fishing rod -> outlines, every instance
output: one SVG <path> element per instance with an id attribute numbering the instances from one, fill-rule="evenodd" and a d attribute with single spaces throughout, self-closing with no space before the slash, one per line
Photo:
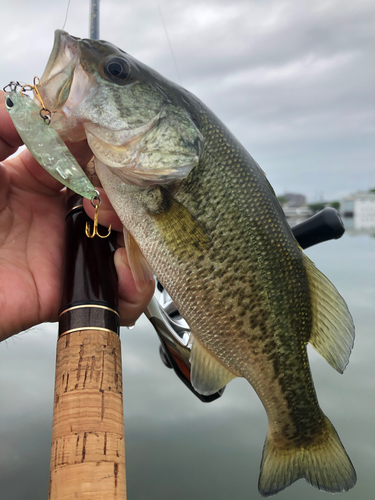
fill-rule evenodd
<path id="1" fill-rule="evenodd" d="M 85 499 L 90 500 L 126 500 L 125 455 L 121 347 L 119 333 L 120 318 L 118 309 L 117 276 L 113 259 L 117 244 L 116 232 L 107 235 L 108 229 L 99 225 L 91 232 L 90 227 L 92 221 L 83 210 L 83 198 L 68 189 L 64 259 L 63 289 L 59 319 L 59 334 L 57 343 L 54 404 L 51 452 L 49 500 Z M 99 0 L 91 0 L 90 38 L 99 39 Z M 93 166 L 89 164 L 84 170 L 96 188 L 101 187 Z"/>

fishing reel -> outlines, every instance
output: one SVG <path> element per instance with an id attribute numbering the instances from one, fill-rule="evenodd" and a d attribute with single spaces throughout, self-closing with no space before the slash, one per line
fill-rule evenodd
<path id="1" fill-rule="evenodd" d="M 154 327 L 159 337 L 161 343 L 159 349 L 160 355 L 163 362 L 168 368 L 173 369 L 182 382 L 203 402 L 210 402 L 216 400 L 223 394 L 225 387 L 210 395 L 206 396 L 200 394 L 192 387 L 190 376 L 191 367 L 190 363 L 191 341 L 191 332 L 189 326 L 178 310 L 172 299 L 160 283 L 156 279 L 156 288 L 155 293 L 146 311 L 146 315 Z M 337 211 L 331 207 L 327 207 L 317 214 L 292 228 L 293 234 L 300 246 L 305 249 L 319 243 L 333 239 L 338 239 L 344 234 L 345 228 Z"/>

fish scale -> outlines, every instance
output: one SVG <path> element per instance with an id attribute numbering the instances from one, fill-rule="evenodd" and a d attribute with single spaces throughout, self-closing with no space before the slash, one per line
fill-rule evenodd
<path id="1" fill-rule="evenodd" d="M 249 328 L 253 331 L 250 342 L 241 343 L 242 363 L 236 358 L 236 364 L 230 364 L 232 370 L 248 378 L 253 387 L 258 385 L 259 373 L 249 374 L 248 365 L 253 363 L 254 344 L 259 344 L 256 351 L 273 360 L 276 367 L 271 375 L 271 379 L 281 377 L 279 390 L 287 395 L 291 411 L 289 417 L 301 434 L 305 434 L 309 428 L 315 429 L 321 421 L 320 412 L 314 407 L 317 403 L 309 370 L 305 375 L 305 380 L 301 380 L 301 368 L 306 371 L 306 343 L 310 333 L 306 331 L 311 325 L 311 316 L 308 311 L 309 297 L 309 288 L 297 292 L 298 284 L 306 282 L 303 264 L 296 269 L 296 265 L 301 259 L 292 234 L 279 228 L 274 199 L 270 199 L 267 182 L 263 191 L 255 180 L 264 176 L 259 168 L 247 153 L 226 135 L 226 130 L 218 125 L 208 127 L 207 135 L 203 124 L 202 130 L 205 137 L 205 150 L 199 167 L 183 184 L 176 198 L 195 216 L 211 237 L 210 230 L 216 219 L 215 215 L 216 199 L 226 200 L 227 204 L 219 209 L 227 215 L 220 220 L 220 229 L 213 233 L 211 239 L 216 242 L 211 254 L 205 260 L 220 270 L 227 269 L 219 279 L 209 265 L 203 267 L 195 261 L 196 279 L 208 284 L 204 287 L 205 311 L 208 316 L 212 314 L 210 299 L 214 296 L 231 306 L 227 313 L 222 311 L 217 317 L 215 326 L 221 330 L 221 334 L 213 337 L 211 328 L 205 329 L 202 321 L 203 311 L 197 311 L 198 321 L 192 322 L 187 296 L 196 297 L 197 290 L 186 287 L 181 302 L 176 294 L 177 305 L 187 319 L 196 337 L 220 360 L 225 361 L 228 356 L 226 341 L 221 347 L 222 340 L 228 338 L 234 343 L 242 337 L 247 337 Z M 306 391 L 308 396 L 299 406 L 303 413 L 309 415 L 304 428 L 301 427 L 301 418 L 292 397 L 288 397 L 292 392 L 300 401 Z M 272 264 L 277 258 L 273 249 L 271 264 L 266 260 L 270 243 L 280 247 L 278 263 L 284 262 L 284 268 Z M 238 308 L 246 297 L 251 301 L 252 310 L 250 314 L 239 316 L 245 311 Z M 231 257 L 245 265 L 237 274 L 228 261 Z M 301 363 L 288 363 L 290 351 L 296 351 Z M 235 275 L 250 276 L 250 281 L 241 286 Z M 213 285 L 218 282 L 228 284 L 224 295 Z M 285 290 L 283 284 L 294 280 L 296 284 L 291 290 Z M 226 250 L 234 245 L 238 245 L 239 251 L 228 255 Z M 263 276 L 270 272 L 271 292 L 267 289 L 267 282 Z M 277 334 L 287 330 L 287 342 Z M 294 249 L 294 263 L 290 264 L 292 257 L 285 253 Z M 262 376 L 262 386 L 267 387 L 270 381 Z M 262 215 L 254 222 L 253 209 Z M 277 321 L 275 317 L 279 312 L 286 319 Z M 268 226 L 262 221 L 267 221 L 271 229 L 271 243 Z M 278 311 L 277 302 L 282 303 L 282 310 Z M 221 168 L 223 179 L 216 172 Z M 259 272 L 259 261 L 264 272 Z M 281 287 L 275 288 L 275 283 L 281 283 Z M 286 346 L 288 352 L 278 346 Z M 201 182 L 196 182 L 195 177 L 199 177 Z M 236 224 L 238 217 L 242 223 Z M 216 197 L 208 196 L 214 192 Z M 315 415 L 319 423 L 313 420 Z M 229 162 L 231 169 L 226 169 Z M 248 265 L 253 260 L 253 267 Z"/>

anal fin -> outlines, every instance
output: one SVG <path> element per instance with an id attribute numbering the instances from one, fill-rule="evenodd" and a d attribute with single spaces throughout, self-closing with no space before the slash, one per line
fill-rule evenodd
<path id="1" fill-rule="evenodd" d="M 228 370 L 208 352 L 206 348 L 193 337 L 193 343 L 190 356 L 191 370 L 191 382 L 195 390 L 199 393 L 207 396 L 215 393 L 221 389 L 233 379 L 238 376 Z"/>

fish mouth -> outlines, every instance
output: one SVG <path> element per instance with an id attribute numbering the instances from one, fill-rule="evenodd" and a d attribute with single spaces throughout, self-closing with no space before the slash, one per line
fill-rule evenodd
<path id="1" fill-rule="evenodd" d="M 38 89 L 47 108 L 52 111 L 52 118 L 53 126 L 64 139 L 76 142 L 85 139 L 85 134 L 82 125 L 72 116 L 74 110 L 86 97 L 93 85 L 92 79 L 82 67 L 80 61 L 80 39 L 72 36 L 62 30 L 56 30 L 55 35 L 53 48 L 45 69 L 38 85 Z"/>
<path id="2" fill-rule="evenodd" d="M 61 30 L 56 30 L 55 35 L 53 48 L 45 69 L 40 80 L 40 91 L 45 101 L 54 109 L 59 109 L 62 105 L 68 99 L 63 97 L 68 93 L 72 84 L 73 74 L 79 59 L 79 50 L 78 43 L 79 39 L 71 36 L 66 32 Z"/>

